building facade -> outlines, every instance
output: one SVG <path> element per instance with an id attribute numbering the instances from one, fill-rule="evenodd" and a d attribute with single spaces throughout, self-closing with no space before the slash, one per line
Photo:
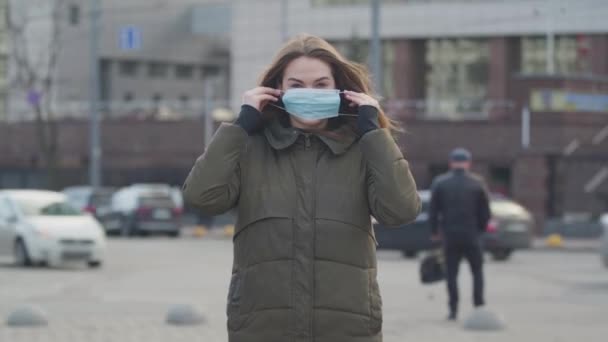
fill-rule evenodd
<path id="1" fill-rule="evenodd" d="M 380 31 L 383 73 L 374 80 L 388 114 L 405 125 L 408 133 L 400 138 L 402 149 L 410 160 L 414 174 L 421 188 L 429 187 L 432 177 L 446 170 L 449 149 L 464 145 L 476 154 L 476 171 L 485 176 L 492 190 L 512 196 L 532 210 L 540 223 L 550 217 L 591 217 L 608 209 L 608 88 L 608 2 L 601 0 L 564 1 L 548 0 L 382 0 L 380 14 Z M 263 0 L 257 1 L 235 0 L 233 4 L 233 20 L 231 93 L 237 95 L 256 85 L 257 78 L 286 39 L 301 33 L 317 35 L 330 41 L 349 58 L 366 64 L 371 28 L 370 0 Z M 527 146 L 522 145 L 522 111 L 525 106 L 531 109 L 531 143 Z M 238 108 L 239 96 L 233 96 L 233 108 Z"/>
<path id="2" fill-rule="evenodd" d="M 7 17 L 8 0 L 0 0 L 0 121 L 7 119 L 7 94 L 9 87 L 8 65 L 9 41 Z"/>
<path id="3" fill-rule="evenodd" d="M 91 21 L 93 14 L 99 17 L 99 41 L 98 56 L 95 60 L 100 70 L 99 86 L 102 111 L 106 118 L 137 113 L 159 113 L 176 119 L 187 115 L 200 115 L 204 109 L 203 98 L 211 95 L 218 103 L 225 102 L 228 95 L 230 11 L 226 0 L 186 0 L 160 1 L 133 0 L 129 1 L 109 0 L 99 1 L 100 8 L 98 12 L 92 11 L 90 0 L 44 0 L 42 5 L 39 0 L 12 0 L 15 8 L 20 10 L 29 21 L 26 27 L 29 31 L 28 44 L 35 48 L 47 48 L 46 58 L 53 58 L 52 51 L 57 48 L 56 64 L 52 71 L 54 85 L 50 94 L 39 95 L 52 97 L 54 117 L 85 117 L 89 111 L 91 70 Z M 16 120 L 32 119 L 31 106 L 28 102 L 28 89 L 11 95 L 11 119 Z M 208 80 L 212 94 L 205 94 L 205 84 Z M 44 33 L 53 32 L 53 28 L 58 28 L 57 38 Z M 61 15 L 52 17 L 57 9 Z"/>
<path id="4" fill-rule="evenodd" d="M 560 1 L 520 0 L 383 0 L 381 14 L 383 73 L 377 88 L 388 114 L 405 125 L 406 132 L 397 136 L 400 146 L 410 163 L 420 189 L 428 188 L 433 177 L 447 169 L 447 153 L 456 146 L 468 147 L 475 154 L 475 171 L 484 175 L 492 190 L 515 198 L 533 212 L 541 228 L 546 218 L 573 216 L 592 216 L 608 210 L 608 20 L 608 2 L 600 0 Z M 215 79 L 212 89 L 219 100 L 230 98 L 230 107 L 237 111 L 242 93 L 253 86 L 284 40 L 302 32 L 319 35 L 331 41 L 350 58 L 364 63 L 369 53 L 370 13 L 368 0 L 232 0 L 226 8 L 223 2 L 180 0 L 162 2 L 105 0 L 102 16 L 101 89 L 107 114 L 158 109 L 164 103 L 179 113 L 205 95 L 205 79 Z M 104 178 L 108 185 L 118 186 L 140 181 L 180 183 L 204 146 L 203 125 L 195 115 L 179 122 L 141 121 L 137 126 L 110 120 L 103 123 Z M 87 0 L 66 0 L 63 35 L 66 44 L 56 69 L 58 86 L 52 95 L 62 113 L 87 114 L 90 77 Z M 32 124 L 0 125 L 0 187 L 26 187 L 45 186 L 40 152 L 30 137 L 35 131 Z M 87 182 L 88 155 L 86 122 L 62 122 L 59 147 L 61 153 L 62 185 Z M 530 133 L 526 143 L 522 113 L 525 106 L 531 110 Z M 21 93 L 16 100 L 32 99 Z M 125 50 L 124 43 L 136 46 Z"/>
<path id="5" fill-rule="evenodd" d="M 497 110 L 509 109 L 513 103 L 507 90 L 510 75 L 548 73 L 563 75 L 577 74 L 608 75 L 608 50 L 608 23 L 604 19 L 608 14 L 608 6 L 604 0 L 567 1 L 511 0 L 382 0 L 380 34 L 382 41 L 383 71 L 378 89 L 393 112 L 408 110 L 426 117 L 446 117 L 455 119 L 487 117 Z M 370 28 L 370 0 L 264 0 L 256 1 L 234 0 L 232 52 L 233 71 L 231 84 L 232 94 L 239 94 L 255 84 L 256 78 L 270 61 L 285 37 L 291 37 L 300 33 L 309 33 L 323 37 L 334 43 L 349 57 L 366 63 Z M 552 47 L 547 48 L 547 37 L 554 37 Z M 233 108 L 237 106 L 239 96 L 234 96 Z M 548 49 L 552 57 L 547 58 Z"/>

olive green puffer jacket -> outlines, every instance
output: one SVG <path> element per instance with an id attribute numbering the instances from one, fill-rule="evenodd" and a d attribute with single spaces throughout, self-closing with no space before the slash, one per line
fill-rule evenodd
<path id="1" fill-rule="evenodd" d="M 250 136 L 238 125 L 222 124 L 204 154 L 197 160 L 184 185 L 184 195 L 187 202 L 209 215 L 220 214 L 236 206 L 238 215 L 234 238 L 234 259 L 227 306 L 229 342 L 382 342 L 382 303 L 377 281 L 376 245 L 370 215 L 386 225 L 400 225 L 414 220 L 420 210 L 420 202 L 408 164 L 387 129 L 378 129 L 367 133 L 361 138 L 346 124 L 335 131 L 335 137 L 306 133 L 283 125 L 274 119 L 263 131 Z"/>

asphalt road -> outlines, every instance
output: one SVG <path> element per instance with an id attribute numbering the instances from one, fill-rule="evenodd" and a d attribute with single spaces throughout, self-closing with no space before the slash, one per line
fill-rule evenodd
<path id="1" fill-rule="evenodd" d="M 228 340 L 225 330 L 225 301 L 232 257 L 230 240 L 209 236 L 202 238 L 186 237 L 174 240 L 162 238 L 124 240 L 110 238 L 106 262 L 101 270 L 90 270 L 84 267 L 72 266 L 60 269 L 21 269 L 3 263 L 0 270 L 0 342 L 143 341 L 200 341 L 211 342 Z M 446 297 L 443 284 L 423 287 L 418 281 L 418 261 L 403 259 L 399 253 L 380 251 L 379 256 L 380 282 L 384 303 L 384 335 L 387 342 L 416 341 L 420 342 L 499 341 L 581 341 L 588 342 L 608 340 L 608 269 L 603 268 L 597 254 L 542 251 L 517 252 L 507 263 L 486 262 L 488 307 L 503 316 L 509 326 L 502 332 L 481 333 L 463 330 L 461 322 L 451 323 L 444 320 L 446 313 Z M 50 322 L 46 328 L 9 328 L 4 322 L 10 311 L 22 304 L 34 304 L 47 312 Z M 164 322 L 168 308 L 175 304 L 191 304 L 205 315 L 207 323 L 194 327 L 173 327 Z M 470 277 L 467 267 L 461 267 L 462 317 L 470 313 Z"/>

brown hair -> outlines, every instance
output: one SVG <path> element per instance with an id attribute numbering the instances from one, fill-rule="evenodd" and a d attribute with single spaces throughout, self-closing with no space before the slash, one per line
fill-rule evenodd
<path id="1" fill-rule="evenodd" d="M 328 64 L 331 68 L 337 88 L 341 90 L 348 90 L 367 94 L 372 96 L 370 80 L 370 75 L 367 69 L 364 65 L 350 61 L 345 58 L 329 43 L 325 40 L 319 37 L 310 35 L 299 35 L 287 42 L 279 51 L 270 65 L 262 75 L 259 82 L 260 86 L 275 88 L 279 86 L 282 82 L 285 70 L 290 62 L 300 57 L 304 57 L 316 58 Z M 379 114 L 379 123 L 382 128 L 396 129 L 395 125 L 388 117 L 381 108 Z M 345 101 L 343 101 L 339 113 L 356 114 L 356 109 L 349 107 Z M 263 113 L 272 116 L 282 113 L 276 107 L 266 106 Z M 350 120 L 345 119 L 353 123 L 352 117 Z M 340 117 L 344 121 L 344 116 Z"/>

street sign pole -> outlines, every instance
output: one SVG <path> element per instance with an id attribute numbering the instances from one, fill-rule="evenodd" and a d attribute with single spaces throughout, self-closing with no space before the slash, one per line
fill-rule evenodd
<path id="1" fill-rule="evenodd" d="M 381 53 L 380 30 L 380 0 L 371 0 L 371 28 L 370 51 L 370 59 L 371 69 L 375 82 L 376 88 L 375 90 L 378 95 L 381 95 L 383 82 L 382 77 L 382 60 Z"/>
<path id="2" fill-rule="evenodd" d="M 96 188 L 101 186 L 101 157 L 102 153 L 100 139 L 100 91 L 99 84 L 100 80 L 99 69 L 99 49 L 100 21 L 101 13 L 100 0 L 90 0 L 90 86 L 90 147 L 89 180 L 92 187 Z"/>
<path id="3" fill-rule="evenodd" d="M 214 120 L 212 114 L 214 108 L 213 101 L 214 96 L 213 92 L 214 78 L 206 77 L 204 81 L 204 137 L 205 151 L 210 144 L 213 133 Z"/>
<path id="4" fill-rule="evenodd" d="M 530 145 L 530 128 L 531 122 L 530 111 L 528 107 L 524 107 L 522 111 L 522 134 L 521 132 L 522 138 L 522 146 L 524 149 L 528 149 Z"/>

